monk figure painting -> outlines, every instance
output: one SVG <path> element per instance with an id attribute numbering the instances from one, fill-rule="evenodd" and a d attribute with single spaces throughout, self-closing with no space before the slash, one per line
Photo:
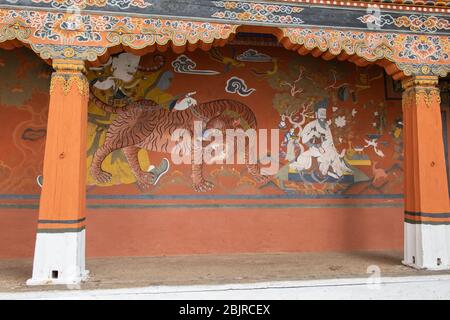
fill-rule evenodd
<path id="1" fill-rule="evenodd" d="M 316 159 L 319 168 L 318 173 L 321 177 L 323 179 L 329 176 L 335 179 L 338 179 L 344 175 L 344 173 L 351 173 L 351 170 L 347 167 L 342 159 L 345 154 L 345 148 L 340 154 L 335 148 L 331 131 L 327 122 L 326 113 L 328 100 L 325 99 L 315 106 L 315 111 L 316 119 L 308 123 L 304 128 L 301 134 L 302 143 L 307 146 L 309 149 L 301 153 L 298 157 L 296 161 L 291 164 L 291 168 L 298 170 L 301 174 L 305 170 L 309 170 L 312 166 L 313 159 Z"/>

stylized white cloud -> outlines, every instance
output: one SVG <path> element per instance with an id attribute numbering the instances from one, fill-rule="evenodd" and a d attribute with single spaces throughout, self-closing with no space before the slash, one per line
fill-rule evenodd
<path id="1" fill-rule="evenodd" d="M 215 75 L 220 74 L 219 72 L 212 70 L 195 70 L 195 69 L 197 65 L 194 61 L 185 55 L 180 55 L 173 61 L 172 62 L 172 68 L 173 66 L 175 72 L 178 73 L 188 74 L 205 75 Z"/>
<path id="2" fill-rule="evenodd" d="M 253 88 L 248 89 L 248 88 L 244 80 L 239 78 L 235 76 L 234 76 L 229 79 L 228 80 L 225 88 L 226 92 L 231 93 L 236 93 L 240 95 L 241 96 L 248 96 L 257 90 Z"/>
<path id="3" fill-rule="evenodd" d="M 241 54 L 240 54 L 235 58 L 239 61 L 254 62 L 268 62 L 272 61 L 272 59 L 269 55 L 261 53 L 256 50 L 253 49 L 249 49 L 247 50 Z"/>

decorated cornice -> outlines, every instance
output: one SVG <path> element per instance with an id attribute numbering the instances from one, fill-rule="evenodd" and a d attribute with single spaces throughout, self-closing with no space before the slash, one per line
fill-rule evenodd
<path id="1" fill-rule="evenodd" d="M 154 44 L 165 45 L 170 42 L 177 46 L 182 46 L 188 43 L 211 43 L 215 40 L 224 40 L 229 38 L 231 34 L 235 32 L 237 25 L 179 20 L 168 20 L 156 18 L 145 18 L 121 16 L 85 14 L 77 14 L 57 12 L 0 9 L 0 42 L 16 39 L 40 49 L 44 44 L 48 50 L 53 50 L 59 54 L 67 55 L 69 51 L 60 48 L 68 47 L 73 48 L 73 54 L 78 53 L 88 56 L 87 47 L 94 47 L 96 52 L 99 52 L 98 48 L 105 48 L 121 45 L 125 45 L 137 50 Z"/>
<path id="2" fill-rule="evenodd" d="M 434 12 L 446 12 L 447 8 L 450 8 L 450 3 L 446 0 L 445 1 L 441 0 L 268 0 L 269 2 L 292 3 L 299 3 L 317 5 L 325 5 L 337 7 L 342 6 L 349 8 L 354 7 L 366 7 L 377 6 L 381 8 L 397 10 L 415 11 Z"/>
<path id="3" fill-rule="evenodd" d="M 196 0 L 187 3 L 189 6 L 199 3 L 203 7 L 210 2 L 223 2 L 227 3 L 236 2 L 244 2 L 261 6 L 282 6 L 286 7 L 303 6 L 310 6 L 351 9 L 364 9 L 376 7 L 382 10 L 410 11 L 424 13 L 450 13 L 450 2 L 441 0 L 339 0 L 265 0 L 229 1 L 203 0 Z M 2 2 L 14 5 L 44 7 L 63 9 L 70 8 L 76 6 L 81 9 L 100 10 L 119 10 L 123 11 L 134 12 L 154 6 L 155 10 L 168 8 L 167 3 L 171 4 L 172 9 L 181 6 L 186 6 L 186 2 L 174 0 L 4 0 Z"/>
<path id="4" fill-rule="evenodd" d="M 101 8 L 116 7 L 122 10 L 133 8 L 146 8 L 152 5 L 149 1 L 145 0 L 32 0 L 30 1 L 26 1 L 35 4 L 47 4 L 54 8 L 68 8 L 77 6 L 78 8 L 83 9 L 88 7 L 97 8 Z M 7 2 L 13 3 L 17 3 L 20 1 L 12 0 L 7 0 Z"/>
<path id="5" fill-rule="evenodd" d="M 335 6 L 358 7 L 367 7 L 375 5 L 384 8 L 388 9 L 405 10 L 411 10 L 435 12 L 444 12 L 445 8 L 450 7 L 450 2 L 441 0 L 276 0 L 280 2 L 296 3 L 325 4 Z"/>
<path id="6" fill-rule="evenodd" d="M 356 55 L 363 58 L 368 61 L 376 61 L 384 59 L 394 62 L 403 73 L 408 76 L 416 74 L 445 76 L 450 70 L 450 37 L 444 36 L 409 35 L 405 34 L 373 32 L 343 31 L 330 29 L 316 29 L 282 28 L 283 35 L 281 39 L 288 39 L 288 48 L 294 46 L 303 46 L 309 50 L 318 49 L 323 52 L 327 51 L 334 56 L 344 53 L 348 55 Z"/>
<path id="7" fill-rule="evenodd" d="M 361 22 L 367 24 L 371 24 L 377 27 L 381 28 L 385 26 L 393 25 L 399 28 L 406 28 L 412 31 L 416 31 L 428 33 L 433 33 L 437 31 L 450 31 L 450 21 L 446 18 L 439 17 L 433 16 L 413 15 L 409 15 L 397 16 L 395 17 L 390 14 L 367 14 L 358 18 Z"/>
<path id="8" fill-rule="evenodd" d="M 0 7 L 17 9 L 21 8 L 26 9 L 42 10 L 55 13 L 84 13 L 104 15 L 108 14 L 174 20 L 190 20 L 234 24 L 267 25 L 280 27 L 303 26 L 312 27 L 366 30 L 375 30 L 406 33 L 448 34 L 450 21 L 449 17 L 450 9 L 435 9 L 430 8 L 425 11 L 417 12 L 418 7 L 406 7 L 410 10 L 390 10 L 379 5 L 359 6 L 368 2 L 347 2 L 327 0 L 313 0 L 302 2 L 281 2 L 254 0 L 239 1 L 235 0 L 228 1 L 224 0 L 0 0 Z M 346 2 L 348 7 L 338 5 Z"/>
<path id="9" fill-rule="evenodd" d="M 61 11 L 57 8 L 53 10 L 43 10 L 0 8 L 0 43 L 16 39 L 30 47 L 45 59 L 76 59 L 94 61 L 108 52 L 108 48 L 124 46 L 134 50 L 139 50 L 151 46 L 171 46 L 175 49 L 187 46 L 194 50 L 197 45 L 205 49 L 214 44 L 223 45 L 237 32 L 240 25 L 258 30 L 251 22 L 265 21 L 269 18 L 284 22 L 276 25 L 272 31 L 284 45 L 289 44 L 291 49 L 302 46 L 309 50 L 317 49 L 323 52 L 327 51 L 333 55 L 344 53 L 362 58 L 368 61 L 387 60 L 395 63 L 405 75 L 419 74 L 444 76 L 450 71 L 450 38 L 448 34 L 448 21 L 442 18 L 410 20 L 393 16 L 379 16 L 374 20 L 367 14 L 354 19 L 355 24 L 373 23 L 378 27 L 373 29 L 343 28 L 315 26 L 311 27 L 299 20 L 291 20 L 295 15 L 302 14 L 305 10 L 273 6 L 271 15 L 263 8 L 249 6 L 253 9 L 248 16 L 225 14 L 230 19 L 237 19 L 231 23 L 201 20 L 172 19 L 122 14 L 100 14 L 89 11 L 83 12 Z M 220 12 L 243 9 L 242 4 L 220 6 Z M 91 7 L 111 4 L 119 1 L 91 0 Z M 403 32 L 385 31 L 384 26 L 409 29 Z M 145 7 L 146 1 L 129 1 L 130 6 L 139 4 Z M 39 3 L 48 5 L 50 1 L 43 0 Z M 246 18 L 249 22 L 245 23 L 241 20 Z M 60 0 L 64 4 L 70 0 Z M 298 19 L 308 19 L 306 15 Z M 272 25 L 264 22 L 263 26 Z"/>

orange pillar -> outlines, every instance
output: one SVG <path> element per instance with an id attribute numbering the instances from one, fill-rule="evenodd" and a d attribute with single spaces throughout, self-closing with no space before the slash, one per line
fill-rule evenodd
<path id="1" fill-rule="evenodd" d="M 55 70 L 52 76 L 50 90 L 50 99 L 43 173 L 43 185 L 40 200 L 39 216 L 32 278 L 26 283 L 30 285 L 49 284 L 69 284 L 78 283 L 88 277 L 85 268 L 85 212 L 86 180 L 86 146 L 87 112 L 89 89 L 88 83 L 84 73 L 84 62 L 77 60 L 56 60 L 52 62 Z"/>
<path id="2" fill-rule="evenodd" d="M 404 264 L 421 269 L 450 269 L 450 216 L 448 190 L 440 106 L 440 93 L 437 87 L 439 77 L 431 76 L 416 76 L 403 80 L 404 91 L 403 96 L 404 147 L 405 162 L 404 169 L 405 205 L 405 216 L 404 229 L 405 233 L 404 254 Z"/>

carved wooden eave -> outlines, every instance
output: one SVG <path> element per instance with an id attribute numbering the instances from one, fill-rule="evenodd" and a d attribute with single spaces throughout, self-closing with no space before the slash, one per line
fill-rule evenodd
<path id="1" fill-rule="evenodd" d="M 297 3 L 321 5 L 335 6 L 352 7 L 369 7 L 373 5 L 377 5 L 381 8 L 390 9 L 407 10 L 422 11 L 425 9 L 426 11 L 433 10 L 432 12 L 448 12 L 444 10 L 450 7 L 450 2 L 442 0 L 278 0 L 278 2 Z"/>
<path id="2" fill-rule="evenodd" d="M 410 75 L 431 75 L 446 76 L 450 69 L 450 33 L 449 10 L 438 1 L 431 6 L 425 6 L 414 0 L 398 4 L 376 4 L 356 1 L 321 1 L 317 0 L 303 1 L 224 1 L 202 0 L 193 1 L 127 0 L 0 0 L 0 47 L 10 49 L 24 45 L 32 49 L 44 59 L 79 59 L 88 61 L 93 65 L 106 62 L 110 55 L 124 50 L 140 55 L 150 52 L 171 49 L 177 53 L 199 49 L 208 50 L 213 46 L 222 46 L 231 41 L 237 32 L 242 31 L 273 34 L 286 49 L 296 51 L 300 54 L 308 54 L 328 60 L 335 59 L 342 61 L 347 60 L 361 66 L 376 62 L 397 80 Z"/>

